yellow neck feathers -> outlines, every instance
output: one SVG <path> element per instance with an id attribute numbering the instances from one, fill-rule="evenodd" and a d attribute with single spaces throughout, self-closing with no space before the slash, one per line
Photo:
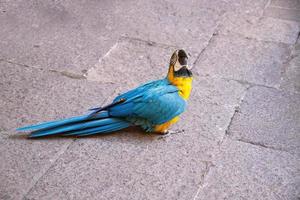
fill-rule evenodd
<path id="1" fill-rule="evenodd" d="M 174 74 L 173 67 L 170 67 L 167 77 L 170 82 L 171 83 L 179 89 L 179 92 L 178 92 L 181 97 L 186 100 L 189 98 L 192 87 L 192 82 L 193 78 L 191 77 L 175 77 Z"/>

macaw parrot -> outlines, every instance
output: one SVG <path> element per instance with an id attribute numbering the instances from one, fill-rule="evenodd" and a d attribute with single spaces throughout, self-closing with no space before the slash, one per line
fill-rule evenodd
<path id="1" fill-rule="evenodd" d="M 140 86 L 116 97 L 111 104 L 101 107 L 92 108 L 90 113 L 80 116 L 23 127 L 16 129 L 19 131 L 31 131 L 29 137 L 32 138 L 54 135 L 77 136 L 86 136 L 96 134 L 107 133 L 117 131 L 132 126 L 140 126 L 147 132 L 156 132 L 162 134 L 167 134 L 170 126 L 178 121 L 180 114 L 185 110 L 188 98 L 189 98 L 192 86 L 192 74 L 190 65 L 188 65 L 188 55 L 183 49 L 174 51 L 171 57 L 167 76 L 163 79 L 150 82 Z"/>

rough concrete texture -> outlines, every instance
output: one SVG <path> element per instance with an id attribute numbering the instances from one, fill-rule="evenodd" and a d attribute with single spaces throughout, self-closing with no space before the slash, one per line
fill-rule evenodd
<path id="1" fill-rule="evenodd" d="M 194 84 L 193 82 L 194 87 L 191 98 L 189 102 L 187 112 L 183 114 L 184 118 L 179 126 L 185 129 L 191 129 L 198 133 L 197 134 L 214 141 L 219 142 L 221 141 L 223 137 L 228 125 L 235 110 L 238 107 L 241 100 L 245 94 L 246 87 L 237 82 L 233 81 L 226 81 L 218 79 L 214 79 L 205 77 L 195 77 Z M 190 123 L 183 123 L 187 121 Z"/>
<path id="2" fill-rule="evenodd" d="M 283 200 L 300 198 L 299 107 L 299 10 L 300 4 L 298 0 L 215 0 L 193 1 L 178 0 L 154 1 L 139 0 L 125 1 L 78 1 L 0 1 L 0 108 L 0 199 L 8 200 L 15 199 L 178 199 L 203 199 L 207 200 L 224 199 L 269 199 Z M 37 140 L 26 139 L 25 134 L 14 132 L 15 128 L 24 125 L 82 114 L 89 108 L 110 102 L 118 94 L 148 81 L 166 77 L 171 52 L 178 48 L 186 48 L 191 55 L 194 77 L 193 88 L 186 112 L 172 129 L 182 131 L 167 137 L 144 132 L 138 128 L 131 128 L 107 135 L 82 138 L 53 137 Z"/>
<path id="3" fill-rule="evenodd" d="M 0 99 L 1 113 L 0 128 L 3 130 L 13 129 L 17 127 L 34 123 L 62 118 L 85 113 L 88 109 L 96 105 L 100 105 L 114 92 L 115 84 L 101 84 L 94 82 L 88 82 L 85 80 L 75 79 L 60 75 L 59 73 L 53 72 L 21 66 L 4 62 L 0 62 L 0 68 L 1 72 L 0 77 L 1 97 Z"/>
<path id="4" fill-rule="evenodd" d="M 255 200 L 266 199 L 281 199 L 298 200 L 300 195 L 299 191 L 299 164 L 300 160 L 299 158 L 288 153 L 273 150 L 237 141 L 225 140 L 218 155 L 218 162 L 210 170 L 205 183 L 200 189 L 196 199 L 198 200 L 215 199 L 215 200 L 228 199 L 236 200 L 241 199 L 251 199 Z"/>
<path id="5" fill-rule="evenodd" d="M 4 59 L 41 68 L 53 69 L 61 71 L 68 71 L 79 74 L 94 66 L 100 56 L 104 55 L 114 43 L 116 39 L 109 29 L 110 23 L 110 14 L 114 4 L 93 2 L 73 1 L 38 1 L 40 2 L 31 1 L 1 1 L 0 8 L 0 56 Z"/>
<path id="6" fill-rule="evenodd" d="M 0 62 L 0 67 L 1 73 L 0 77 L 1 97 L 0 101 L 1 113 L 1 121 L 0 125 L 1 131 L 6 130 L 5 132 L 1 132 L 0 147 L 0 169 L 1 173 L 0 180 L 0 199 L 21 199 L 65 150 L 73 140 L 69 139 L 55 140 L 51 139 L 41 140 L 27 140 L 24 134 L 18 133 L 10 129 L 34 123 L 62 118 L 85 113 L 87 109 L 98 104 L 99 106 L 106 100 L 105 97 L 113 93 L 114 84 L 101 84 L 90 82 L 83 80 L 71 79 L 53 72 L 30 68 L 4 62 Z"/>
<path id="7" fill-rule="evenodd" d="M 264 12 L 265 17 L 266 16 L 283 19 L 286 20 L 295 21 L 299 23 L 300 21 L 300 4 L 298 0 L 272 0 L 267 7 Z"/>
<path id="8" fill-rule="evenodd" d="M 218 28 L 220 34 L 230 34 L 234 33 L 249 38 L 253 38 L 259 40 L 276 42 L 280 42 L 290 44 L 295 44 L 296 42 L 297 36 L 299 32 L 299 25 L 295 22 L 265 17 L 259 17 L 248 15 L 242 15 L 231 12 L 223 16 L 222 22 Z"/>
<path id="9" fill-rule="evenodd" d="M 118 31 L 123 34 L 122 35 L 165 44 L 178 46 L 186 49 L 190 51 L 196 51 L 200 52 L 206 45 L 209 40 L 212 33 L 217 25 L 217 21 L 219 17 L 219 13 L 210 9 L 204 9 L 191 5 L 185 6 L 181 6 L 177 2 L 167 1 L 158 4 L 156 1 L 135 1 L 129 2 L 123 1 L 125 2 L 120 2 L 116 8 L 117 20 L 123 23 L 116 23 Z"/>
<path id="10" fill-rule="evenodd" d="M 299 23 L 300 21 L 300 16 L 299 12 L 300 10 L 289 9 L 273 7 L 270 7 L 265 11 L 264 15 L 270 17 L 277 18 L 281 19 L 294 21 Z"/>
<path id="11" fill-rule="evenodd" d="M 284 75 L 282 79 L 281 85 L 281 89 L 282 88 L 289 91 L 294 92 L 300 93 L 300 41 L 298 38 L 298 41 L 290 56 L 291 58 L 287 64 L 286 63 L 286 67 Z"/>
<path id="12" fill-rule="evenodd" d="M 27 140 L 25 136 L 11 131 L 7 132 L 1 132 L 0 139 L 0 156 L 1 160 L 0 165 L 0 169 L 1 173 L 0 178 L 1 183 L 0 186 L 0 200 L 15 199 L 22 199 L 26 193 L 28 193 L 31 188 L 49 168 L 66 149 L 71 144 L 73 140 L 69 139 L 54 140 L 50 139 L 40 140 Z"/>
<path id="13" fill-rule="evenodd" d="M 300 7 L 299 0 L 273 0 L 270 2 L 270 6 L 277 7 L 285 8 L 289 9 L 293 9 L 300 10 Z"/>
<path id="14" fill-rule="evenodd" d="M 271 89 L 259 87 L 254 87 L 250 89 L 245 97 L 240 109 L 235 115 L 232 121 L 230 128 L 228 132 L 229 136 L 237 140 L 255 144 L 264 147 L 287 151 L 293 154 L 298 154 L 300 157 L 300 106 L 300 94 L 290 94 L 285 92 L 281 92 L 275 89 Z"/>
<path id="15" fill-rule="evenodd" d="M 217 35 L 211 40 L 210 44 L 205 51 L 201 54 L 199 59 L 195 65 L 200 67 L 194 69 L 202 76 L 210 75 L 208 76 L 219 77 L 238 80 L 275 87 L 279 87 L 280 80 L 283 69 L 283 63 L 286 62 L 289 57 L 290 51 L 289 46 L 285 44 L 260 41 L 231 34 L 225 36 L 221 35 Z"/>
<path id="16" fill-rule="evenodd" d="M 246 1 L 242 0 L 226 0 L 228 1 L 220 0 L 210 0 L 192 1 L 172 0 L 167 0 L 167 2 L 174 4 L 175 4 L 182 7 L 191 6 L 195 8 L 200 8 L 211 9 L 220 13 L 228 12 L 233 11 L 237 13 L 244 14 L 250 14 L 256 16 L 261 16 L 263 13 L 264 9 L 268 2 L 268 0 L 250 0 Z"/>
<path id="17" fill-rule="evenodd" d="M 87 73 L 87 79 L 89 80 L 98 81 L 102 83 L 117 83 L 123 86 L 126 86 L 127 90 L 133 87 L 140 85 L 140 83 L 152 81 L 153 80 L 165 78 L 167 74 L 168 70 L 168 66 L 170 61 L 170 57 L 176 48 L 177 47 L 168 47 L 154 43 L 142 41 L 134 39 L 130 40 L 124 39 L 115 44 L 115 45 L 100 61 L 95 67 L 90 69 Z M 197 53 L 190 52 L 191 56 L 191 63 L 193 63 L 197 57 Z M 122 77 L 118 76 L 118 74 L 122 74 Z"/>
<path id="18" fill-rule="evenodd" d="M 199 137 L 191 132 L 175 135 L 171 138 L 163 139 L 158 140 L 154 135 L 144 134 L 139 131 L 131 130 L 117 135 L 104 137 L 96 137 L 76 141 L 37 184 L 33 190 L 27 196 L 28 199 L 51 199 L 55 198 L 64 199 L 70 198 L 75 199 L 192 199 L 196 192 L 203 178 L 202 176 L 211 165 L 211 162 L 207 159 L 212 156 L 214 149 L 214 143 L 204 138 Z M 181 137 L 186 137 L 187 139 L 183 141 Z"/>

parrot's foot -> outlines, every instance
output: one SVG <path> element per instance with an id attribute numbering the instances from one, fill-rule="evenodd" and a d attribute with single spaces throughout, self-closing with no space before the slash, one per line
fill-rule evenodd
<path id="1" fill-rule="evenodd" d="M 162 131 L 162 136 L 159 137 L 159 139 L 162 139 L 167 137 L 173 134 L 176 134 L 185 132 L 185 130 L 183 129 L 179 129 L 175 130 L 167 130 L 163 132 Z"/>

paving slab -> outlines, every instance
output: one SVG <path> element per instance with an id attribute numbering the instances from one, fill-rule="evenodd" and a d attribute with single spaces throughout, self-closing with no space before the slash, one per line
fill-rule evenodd
<path id="1" fill-rule="evenodd" d="M 215 79 L 208 77 L 195 77 L 193 84 L 193 88 L 190 100 L 189 99 L 187 111 L 183 115 L 183 119 L 179 121 L 175 128 L 182 129 L 191 129 L 196 132 L 203 137 L 207 138 L 214 141 L 219 142 L 223 139 L 224 136 L 231 119 L 235 111 L 239 105 L 241 100 L 245 94 L 246 86 L 242 85 L 235 81 L 227 81 L 220 79 Z"/>
<path id="2" fill-rule="evenodd" d="M 264 15 L 266 16 L 283 19 L 298 22 L 299 27 L 300 25 L 300 4 L 299 0 L 272 0 L 266 9 L 265 8 Z"/>
<path id="3" fill-rule="evenodd" d="M 116 18 L 116 28 L 121 35 L 169 45 L 176 46 L 192 51 L 200 52 L 207 44 L 213 33 L 217 25 L 219 17 L 219 12 L 211 9 L 202 8 L 199 6 L 188 3 L 183 5 L 177 2 L 165 1 L 161 2 L 153 1 L 144 1 L 136 0 L 138 1 L 124 2 L 119 2 L 115 8 Z"/>
<path id="4" fill-rule="evenodd" d="M 243 36 L 249 38 L 253 38 L 259 40 L 267 41 L 280 42 L 288 44 L 295 44 L 298 36 L 299 31 L 299 27 L 298 23 L 291 21 L 277 19 L 273 18 L 265 17 L 257 17 L 255 16 L 238 14 L 233 12 L 228 12 L 223 16 L 218 29 L 218 33 L 223 34 L 229 35 L 235 33 Z"/>
<path id="5" fill-rule="evenodd" d="M 45 1 L 37 3 L 33 1 L 26 2 L 12 2 L 8 1 L 3 3 L 0 15 L 1 19 L 1 40 L 0 46 L 1 52 L 0 57 L 4 59 L 38 67 L 73 72 L 79 74 L 84 72 L 95 64 L 115 43 L 120 36 L 126 36 L 164 43 L 174 46 L 174 45 L 200 52 L 206 45 L 215 29 L 219 17 L 218 12 L 211 10 L 196 8 L 192 6 L 181 6 L 168 2 L 138 1 L 126 2 L 108 1 L 110 2 L 65 1 L 61 2 Z M 138 24 L 136 19 L 139 19 Z"/>
<path id="6" fill-rule="evenodd" d="M 291 55 L 291 59 L 286 65 L 286 69 L 282 79 L 281 85 L 280 87 L 285 90 L 292 92 L 300 93 L 300 39 L 298 39 L 298 41 L 296 45 L 295 45 Z"/>
<path id="7" fill-rule="evenodd" d="M 268 1 L 266 0 L 251 0 L 247 1 L 241 0 L 225 0 L 227 1 L 221 0 L 211 0 L 191 1 L 170 0 L 168 0 L 168 2 L 172 2 L 174 5 L 174 1 L 175 3 L 181 6 L 185 6 L 189 5 L 202 8 L 211 9 L 221 12 L 233 12 L 243 14 L 250 14 L 256 16 L 261 16 L 265 7 L 268 3 Z"/>
<path id="8" fill-rule="evenodd" d="M 300 110 L 300 94 L 292 94 L 272 89 L 261 87 L 254 87 L 249 90 L 244 99 L 240 110 L 234 117 L 228 133 L 232 139 L 253 143 L 272 148 L 289 152 L 300 156 Z"/>
<path id="9" fill-rule="evenodd" d="M 278 87 L 283 69 L 283 63 L 287 61 L 291 50 L 288 45 L 281 43 L 266 42 L 248 38 L 240 37 L 236 35 L 217 35 L 212 40 L 210 44 L 202 54 L 196 64 L 197 68 L 194 69 L 202 76 L 210 75 L 208 76 L 219 77 L 229 79 L 235 79 L 269 86 Z"/>
<path id="10" fill-rule="evenodd" d="M 116 83 L 122 86 L 126 90 L 132 89 L 134 87 L 138 86 L 143 83 L 164 78 L 167 74 L 169 66 L 170 59 L 172 54 L 178 48 L 165 46 L 154 43 L 148 42 L 132 39 L 125 39 L 119 41 L 111 50 L 105 57 L 103 57 L 95 67 L 90 69 L 87 74 L 87 79 L 90 80 L 97 81 L 101 83 Z M 194 62 L 198 54 L 194 52 L 187 52 L 191 54 L 190 61 L 191 65 Z"/>
<path id="11" fill-rule="evenodd" d="M 37 181 L 48 169 L 68 146 L 72 143 L 72 139 L 51 140 L 53 139 L 35 140 L 29 140 L 23 135 L 18 134 L 12 131 L 7 131 L 5 132 L 0 132 L 0 199 L 5 200 L 12 200 L 23 199 L 23 197 Z"/>
<path id="12" fill-rule="evenodd" d="M 249 14 L 257 16 L 261 16 L 263 13 L 265 7 L 268 3 L 268 0 L 251 0 L 247 1 L 241 0 L 228 0 L 230 1 L 225 1 L 226 3 L 225 7 L 227 11 L 232 11 L 238 13 L 242 13 Z"/>
<path id="13" fill-rule="evenodd" d="M 173 135 L 168 138 L 159 140 L 152 135 L 143 134 L 139 131 L 131 130 L 127 132 L 120 132 L 110 136 L 88 138 L 77 140 L 46 174 L 40 179 L 35 188 L 25 197 L 28 199 L 51 199 L 55 198 L 64 199 L 191 199 L 195 194 L 205 172 L 211 164 L 204 159 L 212 155 L 214 143 L 203 138 L 194 141 L 188 133 L 184 134 Z"/>
<path id="14" fill-rule="evenodd" d="M 300 10 L 300 4 L 299 0 L 273 0 L 270 2 L 270 6 L 273 7 L 277 7 L 286 8 Z"/>
<path id="15" fill-rule="evenodd" d="M 277 151 L 237 141 L 228 140 L 224 141 L 220 152 L 217 157 L 218 161 L 210 170 L 207 176 L 204 185 L 200 188 L 196 200 L 210 200 L 233 199 L 231 200 L 250 199 L 257 200 L 264 199 L 285 200 L 283 199 L 295 200 L 299 199 L 300 194 L 299 181 L 300 181 L 299 174 L 299 166 L 300 158 L 285 152 Z"/>
<path id="16" fill-rule="evenodd" d="M 102 56 L 109 50 L 117 40 L 117 36 L 111 32 L 112 15 L 110 14 L 114 8 L 114 2 L 68 1 L 43 1 L 39 2 L 28 0 L 30 1 L 2 1 L 0 7 L 0 58 L 11 61 L 41 68 L 72 72 L 77 74 L 81 74 L 94 65 L 98 60 Z"/>
<path id="17" fill-rule="evenodd" d="M 101 105 L 105 100 L 109 96 L 114 92 L 115 86 L 112 84 L 101 84 L 94 82 L 88 82 L 84 80 L 73 79 L 66 77 L 54 72 L 50 72 L 43 70 L 30 68 L 7 63 L 5 62 L 0 62 L 0 68 L 1 72 L 0 76 L 1 98 L 0 97 L 1 115 L 0 126 L 1 130 L 7 130 L 34 123 L 62 118 L 85 113 L 88 109 L 97 105 Z"/>
<path id="18" fill-rule="evenodd" d="M 264 12 L 264 16 L 276 18 L 287 20 L 298 22 L 300 25 L 300 15 L 299 10 L 294 9 L 290 9 L 278 7 L 267 7 Z"/>
<path id="19" fill-rule="evenodd" d="M 1 73 L 0 78 L 1 96 L 0 103 L 1 111 L 0 130 L 8 130 L 0 132 L 0 175 L 0 199 L 21 199 L 47 170 L 64 151 L 73 140 L 71 139 L 60 139 L 28 140 L 24 134 L 10 130 L 21 126 L 44 121 L 58 119 L 84 113 L 92 106 L 99 105 L 105 100 L 105 96 L 109 96 L 113 91 L 114 86 L 110 84 L 109 85 L 94 83 L 89 83 L 85 80 L 81 80 L 71 79 L 52 72 L 15 65 L 4 62 L 0 62 L 0 67 Z"/>

